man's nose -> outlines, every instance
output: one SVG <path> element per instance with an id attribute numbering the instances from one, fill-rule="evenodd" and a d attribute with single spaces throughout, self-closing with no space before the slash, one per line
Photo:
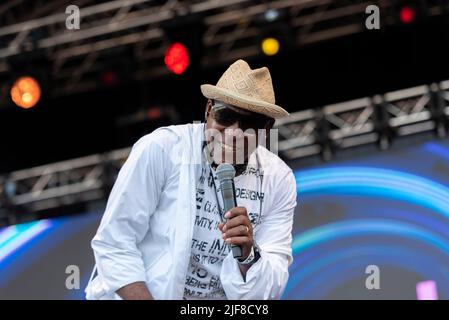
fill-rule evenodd
<path id="1" fill-rule="evenodd" d="M 227 143 L 234 143 L 235 141 L 244 139 L 245 136 L 238 122 L 237 122 L 232 125 L 227 127 L 226 128 L 223 132 L 222 132 L 224 136 L 224 141 Z"/>

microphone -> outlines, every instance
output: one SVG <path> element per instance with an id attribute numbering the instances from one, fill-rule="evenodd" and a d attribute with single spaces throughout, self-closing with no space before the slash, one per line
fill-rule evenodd
<path id="1" fill-rule="evenodd" d="M 224 208 L 224 212 L 226 212 L 232 208 L 237 206 L 236 202 L 234 180 L 235 174 L 236 172 L 234 168 L 231 164 L 223 163 L 217 167 L 216 174 L 218 178 L 220 185 L 221 192 L 223 200 Z M 241 259 L 243 256 L 241 247 L 237 245 L 231 244 L 231 248 L 233 255 L 234 259 Z"/>

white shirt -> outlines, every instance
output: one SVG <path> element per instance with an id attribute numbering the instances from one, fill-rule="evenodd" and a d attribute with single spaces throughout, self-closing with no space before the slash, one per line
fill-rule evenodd
<path id="1" fill-rule="evenodd" d="M 120 172 L 109 197 L 106 209 L 99 228 L 92 242 L 96 263 L 92 278 L 86 289 L 86 299 L 121 299 L 115 292 L 127 284 L 144 281 L 155 299 L 183 299 L 191 254 L 191 247 L 197 210 L 196 205 L 196 187 L 201 168 L 201 143 L 204 132 L 204 124 L 189 124 L 161 128 L 142 138 L 136 143 Z M 231 252 L 223 259 L 220 274 L 221 283 L 227 299 L 280 299 L 288 279 L 288 267 L 292 260 L 291 250 L 293 213 L 296 205 L 296 183 L 291 169 L 275 155 L 262 147 L 258 147 L 259 158 L 264 172 L 263 184 L 261 190 L 264 194 L 262 215 L 254 229 L 254 237 L 261 250 L 261 258 L 248 270 L 245 281 Z M 237 191 L 242 199 L 258 198 L 256 193 L 241 188 Z"/>
<path id="2" fill-rule="evenodd" d="M 184 299 L 227 299 L 219 277 L 224 258 L 228 255 L 230 248 L 228 244 L 221 238 L 221 233 L 218 226 L 222 219 L 222 206 L 219 201 L 215 185 L 218 181 L 215 180 L 209 166 L 204 163 L 198 182 L 196 192 L 196 199 L 197 213 L 195 218 L 193 234 L 191 246 L 191 255 L 185 284 Z"/>
<path id="3" fill-rule="evenodd" d="M 204 158 L 200 178 L 199 176 L 196 192 L 196 198 L 197 214 L 195 218 L 194 231 L 192 241 L 190 262 L 185 285 L 184 299 L 226 299 L 226 295 L 220 280 L 220 275 L 223 261 L 230 251 L 230 247 L 221 237 L 222 233 L 218 228 L 219 223 L 223 221 L 223 203 L 217 178 L 214 171 Z M 253 165 L 249 165 L 243 173 L 234 178 L 237 206 L 241 206 L 247 209 L 250 220 L 254 227 L 261 213 L 263 201 L 263 194 L 261 190 L 263 179 L 258 167 Z"/>

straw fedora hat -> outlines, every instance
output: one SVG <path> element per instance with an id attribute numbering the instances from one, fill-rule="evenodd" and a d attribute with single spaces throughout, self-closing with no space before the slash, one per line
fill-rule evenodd
<path id="1" fill-rule="evenodd" d="M 288 112 L 279 106 L 275 105 L 275 97 L 271 77 L 268 68 L 264 67 L 257 69 L 251 69 L 247 62 L 240 59 L 233 63 L 223 74 L 215 86 L 210 84 L 205 84 L 201 85 L 202 94 L 207 98 L 217 100 L 247 110 L 265 115 L 276 119 L 289 115 Z"/>

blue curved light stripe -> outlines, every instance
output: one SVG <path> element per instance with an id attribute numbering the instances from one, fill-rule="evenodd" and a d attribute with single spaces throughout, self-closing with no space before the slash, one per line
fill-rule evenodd
<path id="1" fill-rule="evenodd" d="M 449 188 L 428 179 L 418 176 L 402 172 L 384 169 L 368 167 L 339 167 L 337 168 L 328 168 L 298 171 L 295 172 L 298 194 L 301 196 L 318 193 L 351 194 L 357 194 L 402 200 L 411 203 L 422 206 L 439 213 L 449 219 Z"/>
<path id="2" fill-rule="evenodd" d="M 439 144 L 431 142 L 430 142 L 423 145 L 423 148 L 425 151 L 433 153 L 448 160 L 449 160 L 449 150 Z"/>
<path id="3" fill-rule="evenodd" d="M 344 238 L 350 238 L 368 236 L 373 234 L 390 235 L 407 238 L 426 243 L 431 246 L 439 249 L 449 257 L 449 241 L 418 227 L 412 225 L 391 220 L 372 220 L 353 221 L 341 222 L 330 224 L 317 228 L 313 229 L 295 237 L 293 244 L 293 253 L 297 254 L 325 242 L 331 241 Z M 308 277 L 319 269 L 323 269 L 330 264 L 337 258 L 341 258 L 341 253 L 337 252 L 332 252 L 322 259 L 316 261 L 308 266 L 304 265 L 299 272 L 294 273 L 290 280 L 290 286 Z M 406 260 L 403 267 L 410 267 Z"/>
<path id="4" fill-rule="evenodd" d="M 421 227 L 428 230 L 432 230 L 434 233 L 442 235 L 449 235 L 449 228 L 444 224 L 436 219 L 432 219 L 426 216 L 419 215 L 413 212 L 408 212 L 400 210 L 394 210 L 390 208 L 390 209 L 382 211 L 376 214 L 377 219 L 385 220 L 386 219 L 392 219 L 404 221 L 408 222 L 412 225 L 416 224 Z M 292 272 L 295 272 L 295 265 L 303 263 L 303 262 L 312 261 L 317 258 L 317 256 L 323 253 L 319 250 L 309 250 L 301 252 L 294 260 L 294 264 L 291 268 Z M 302 235 L 298 234 L 294 239 Z M 359 218 L 358 221 L 362 221 Z"/>
<path id="5" fill-rule="evenodd" d="M 352 167 L 344 166 L 306 170 L 299 170 L 294 172 L 296 177 L 298 196 L 303 197 L 309 195 L 335 194 L 352 195 L 363 195 L 405 201 L 431 210 L 449 219 L 449 188 L 426 178 L 403 172 L 385 169 L 369 167 Z M 374 234 L 389 235 L 408 238 L 441 250 L 445 257 L 449 257 L 449 241 L 433 232 L 423 229 L 416 220 L 417 225 L 391 220 L 359 219 L 350 221 L 339 222 L 312 229 L 294 237 L 292 246 L 294 255 L 307 254 L 308 250 L 314 247 L 337 239 L 362 237 Z M 320 268 L 325 268 L 332 261 L 328 259 L 342 259 L 342 252 L 333 252 L 326 258 L 308 265 L 304 265 L 292 274 L 286 290 L 286 295 L 303 279 L 309 277 Z M 409 269 L 414 267 L 398 260 L 397 263 L 403 267 Z M 326 271 L 335 275 L 335 269 Z M 385 252 L 388 256 L 392 252 Z M 355 242 L 356 247 L 360 245 Z"/>
<path id="6" fill-rule="evenodd" d="M 363 219 L 365 220 L 355 221 L 353 220 L 328 224 L 302 233 L 301 235 L 295 236 L 292 246 L 294 255 L 321 243 L 341 238 L 370 235 L 371 234 L 384 234 L 395 235 L 413 239 L 433 246 L 439 249 L 449 256 L 449 242 L 443 238 L 419 227 L 407 223 L 403 223 L 393 220 L 385 220 Z"/>
<path id="7" fill-rule="evenodd" d="M 4 229 L 0 231 L 0 248 L 9 241 L 13 238 L 18 234 L 17 228 L 15 226 L 11 226 L 11 227 L 4 228 Z"/>
<path id="8" fill-rule="evenodd" d="M 14 252 L 27 243 L 32 240 L 41 233 L 51 227 L 51 222 L 48 220 L 41 220 L 34 222 L 12 226 L 8 227 L 0 233 L 0 262 L 2 261 Z"/>
<path id="9" fill-rule="evenodd" d="M 34 237 L 29 241 L 23 244 L 13 252 L 7 256 L 4 260 L 0 261 L 0 287 L 5 286 L 12 281 L 30 266 L 43 257 L 46 253 L 63 244 L 65 240 L 71 237 L 75 234 L 79 232 L 92 223 L 97 223 L 99 215 L 96 211 L 79 217 L 60 217 L 46 220 L 49 224 L 47 228 Z M 24 229 L 28 224 L 14 226 L 10 227 L 13 231 L 16 228 Z M 0 237 L 3 232 L 0 229 Z"/>
<path id="10" fill-rule="evenodd" d="M 317 276 L 311 276 L 301 279 L 292 279 L 285 290 L 284 297 L 288 299 L 294 297 L 294 299 L 312 298 L 313 299 L 322 299 L 333 290 L 342 284 L 355 278 L 363 278 L 366 266 L 372 264 L 374 258 L 376 265 L 386 265 L 399 267 L 410 270 L 417 273 L 424 279 L 433 279 L 440 283 L 448 282 L 443 271 L 437 274 L 428 268 L 428 264 L 438 264 L 438 262 L 430 256 L 416 251 L 412 249 L 390 246 L 368 245 L 342 250 L 331 258 L 332 264 L 317 262 L 326 267 L 321 270 Z M 441 287 L 442 292 L 449 295 L 449 288 L 445 287 Z M 413 260 L 424 261 L 424 263 L 406 263 Z M 337 263 L 344 260 L 346 263 Z M 322 259 L 329 259 L 327 256 Z"/>

